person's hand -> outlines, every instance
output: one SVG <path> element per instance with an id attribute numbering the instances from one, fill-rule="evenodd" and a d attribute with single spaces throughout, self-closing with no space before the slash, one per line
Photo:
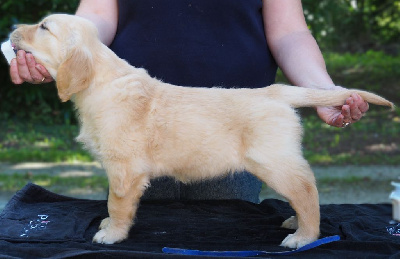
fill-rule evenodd
<path id="1" fill-rule="evenodd" d="M 356 122 L 362 118 L 369 108 L 369 106 L 367 102 L 363 100 L 361 96 L 357 94 L 353 94 L 348 98 L 347 98 L 344 105 L 336 107 L 317 107 L 317 112 L 320 118 L 328 124 L 332 126 L 341 127 L 345 127 L 352 123 Z"/>
<path id="2" fill-rule="evenodd" d="M 27 82 L 35 84 L 43 83 L 47 83 L 53 81 L 53 79 L 49 73 L 43 65 L 37 64 L 32 54 L 26 52 L 20 49 L 17 53 L 17 58 L 13 59 L 10 64 L 10 75 L 11 79 L 14 84 L 22 84 L 23 82 Z"/>

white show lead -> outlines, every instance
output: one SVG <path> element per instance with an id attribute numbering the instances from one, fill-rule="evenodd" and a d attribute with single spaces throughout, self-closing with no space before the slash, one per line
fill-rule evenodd
<path id="1" fill-rule="evenodd" d="M 12 59 L 15 58 L 16 58 L 16 56 L 15 52 L 13 48 L 10 40 L 7 40 L 1 44 L 1 50 L 3 53 L 3 54 L 7 60 L 10 65 Z"/>

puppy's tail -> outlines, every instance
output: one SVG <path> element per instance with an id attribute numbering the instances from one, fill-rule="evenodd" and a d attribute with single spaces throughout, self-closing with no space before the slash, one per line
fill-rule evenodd
<path id="1" fill-rule="evenodd" d="M 264 88 L 267 92 L 268 98 L 275 99 L 283 101 L 288 104 L 295 108 L 304 107 L 329 106 L 339 106 L 344 104 L 346 99 L 352 94 L 355 93 L 359 94 L 363 99 L 369 103 L 384 106 L 388 106 L 393 110 L 395 106 L 393 103 L 375 94 L 368 92 L 360 90 L 353 89 L 333 90 L 329 90 L 315 89 L 293 86 L 284 85 L 280 84 L 275 84 Z"/>

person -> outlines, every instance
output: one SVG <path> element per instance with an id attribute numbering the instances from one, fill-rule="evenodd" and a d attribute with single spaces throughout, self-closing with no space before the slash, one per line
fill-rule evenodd
<path id="1" fill-rule="evenodd" d="M 293 85 L 304 87 L 327 89 L 341 89 L 333 83 L 327 71 L 323 57 L 317 43 L 308 28 L 303 13 L 301 0 L 176 0 L 172 1 L 154 0 L 119 1 L 115 0 L 81 0 L 76 15 L 89 19 L 98 27 L 100 40 L 133 66 L 146 68 L 150 74 L 166 82 L 184 86 L 219 87 L 261 87 L 269 85 L 274 82 L 278 65 Z M 190 185 L 179 184 L 170 179 L 152 182 L 152 186 L 146 191 L 145 198 L 197 199 L 230 199 L 234 198 L 257 202 L 261 187 L 260 181 L 248 173 L 231 174 L 225 178 Z M 342 127 L 359 120 L 368 111 L 368 104 L 358 94 L 352 94 L 341 107 L 316 107 L 317 113 L 322 120 L 331 126 Z M 36 63 L 32 55 L 20 50 L 10 66 L 10 77 L 16 85 L 24 82 L 43 83 L 52 81 L 51 77 L 44 67 Z"/>

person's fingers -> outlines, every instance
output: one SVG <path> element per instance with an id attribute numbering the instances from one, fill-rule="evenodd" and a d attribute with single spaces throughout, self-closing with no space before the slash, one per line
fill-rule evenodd
<path id="1" fill-rule="evenodd" d="M 25 81 L 19 76 L 17 60 L 15 58 L 11 60 L 10 65 L 10 73 L 11 81 L 15 84 L 21 84 Z"/>
<path id="2" fill-rule="evenodd" d="M 343 114 L 343 123 L 351 123 L 352 121 L 350 107 L 350 105 L 348 104 L 344 105 L 343 104 L 341 111 L 342 116 Z M 349 100 L 348 103 L 351 103 L 351 100 Z M 346 102 L 347 104 L 347 99 Z"/>
<path id="3" fill-rule="evenodd" d="M 369 107 L 368 103 L 364 101 L 360 95 L 356 94 L 352 94 L 351 96 L 352 100 L 349 102 L 351 115 L 352 121 L 355 122 L 359 120 L 363 117 L 365 113 L 369 108 Z"/>
<path id="4" fill-rule="evenodd" d="M 41 73 L 36 67 L 36 62 L 32 54 L 30 53 L 26 53 L 26 64 L 27 64 L 30 75 L 31 79 L 32 77 L 32 82 L 30 83 L 41 83 L 45 77 L 45 76 L 41 74 Z"/>
<path id="5" fill-rule="evenodd" d="M 52 76 L 51 75 L 48 71 L 43 65 L 37 64 L 36 65 L 36 69 L 40 72 L 43 77 L 42 79 L 44 78 L 46 79 L 42 81 L 45 83 L 52 82 L 53 80 Z"/>
<path id="6" fill-rule="evenodd" d="M 49 72 L 41 65 L 36 63 L 35 59 L 31 53 L 27 53 L 23 50 L 19 50 L 17 54 L 17 59 L 10 64 L 10 74 L 13 84 L 21 84 L 24 82 L 35 83 L 33 84 L 45 83 L 53 81 L 53 80 Z"/>
<path id="7" fill-rule="evenodd" d="M 17 53 L 17 62 L 19 75 L 21 79 L 27 82 L 32 82 L 33 80 L 30 74 L 30 72 L 28 66 L 26 62 L 26 55 L 25 51 L 21 50 L 20 49 Z"/>
<path id="8" fill-rule="evenodd" d="M 341 114 L 340 114 L 329 123 L 328 124 L 332 126 L 339 127 L 343 127 L 344 123 L 344 116 Z"/>
<path id="9" fill-rule="evenodd" d="M 363 100 L 361 104 L 359 106 L 360 111 L 364 114 L 369 110 L 369 106 L 368 102 L 367 102 Z"/>
<path id="10" fill-rule="evenodd" d="M 354 101 L 354 105 L 356 106 L 358 111 L 360 111 L 361 115 L 361 116 L 368 111 L 369 107 L 368 103 L 358 94 L 352 94 L 351 97 L 352 97 Z"/>
<path id="11" fill-rule="evenodd" d="M 330 126 L 341 127 L 344 125 L 344 120 L 343 122 L 344 117 L 342 113 L 341 115 L 341 107 L 317 107 L 317 113 L 322 120 Z"/>
<path id="12" fill-rule="evenodd" d="M 364 101 L 360 95 L 356 94 L 352 94 L 350 97 L 345 100 L 345 104 L 340 107 L 317 107 L 317 111 L 319 116 L 323 120 L 329 125 L 337 127 L 345 127 L 352 123 L 353 123 L 361 119 L 369 107 L 368 103 Z"/>
<path id="13" fill-rule="evenodd" d="M 350 102 L 349 101 L 350 113 L 350 117 L 352 122 L 358 121 L 362 116 L 362 112 L 359 110 L 357 101 L 356 97 L 353 97 L 352 95 Z"/>

